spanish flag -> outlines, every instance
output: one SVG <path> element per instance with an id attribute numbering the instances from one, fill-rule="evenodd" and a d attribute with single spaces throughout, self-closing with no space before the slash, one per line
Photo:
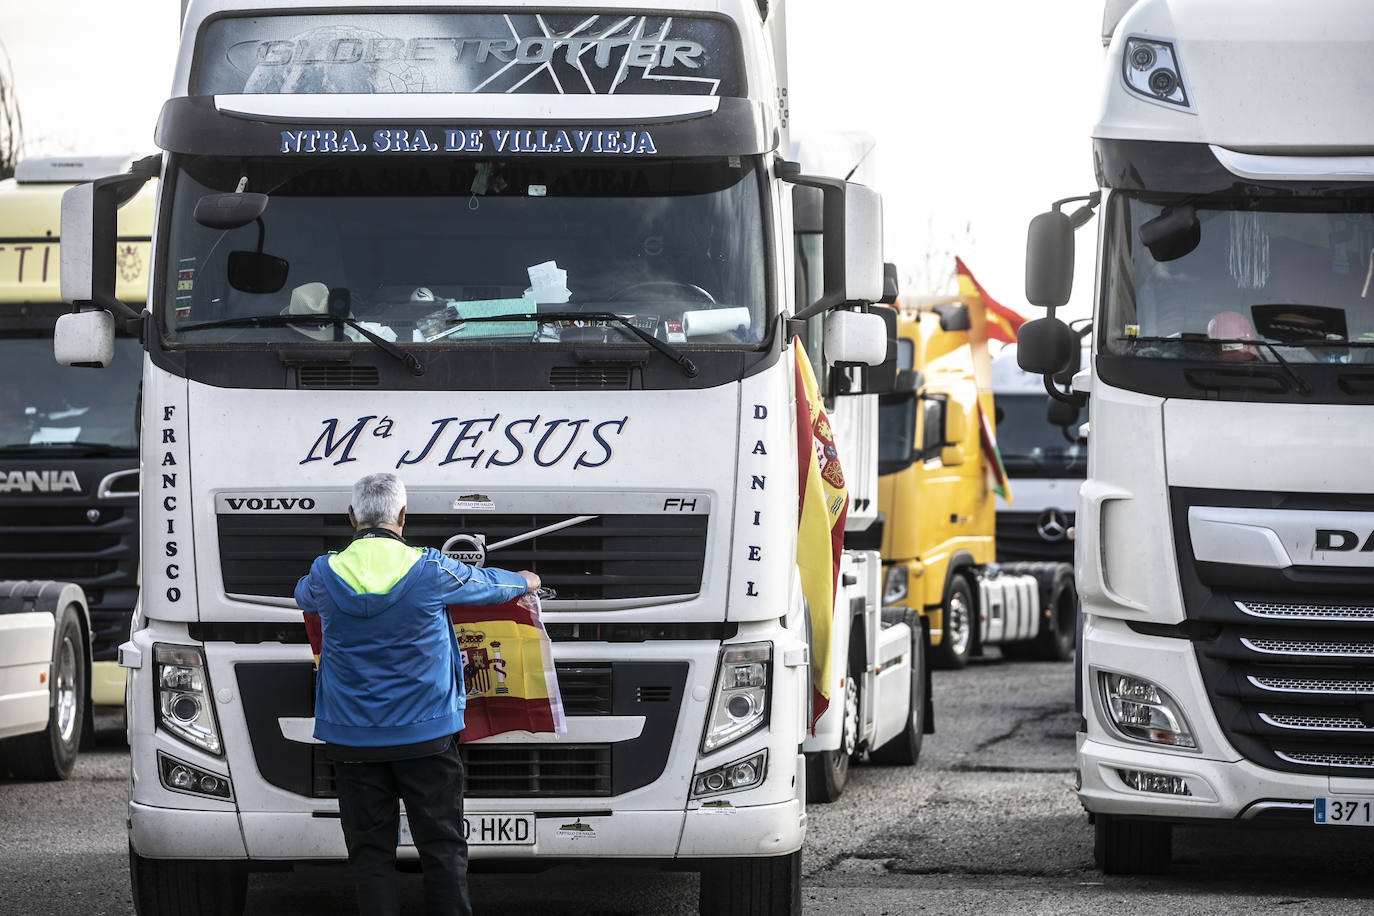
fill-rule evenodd
<path id="1" fill-rule="evenodd" d="M 566 723 L 551 653 L 551 644 L 541 620 L 537 596 L 527 595 L 498 606 L 449 606 L 448 613 L 454 626 L 462 661 L 466 701 L 460 744 L 511 731 L 565 733 Z"/>
<path id="2" fill-rule="evenodd" d="M 799 496 L 799 519 L 796 558 L 811 625 L 812 727 L 828 707 L 833 613 L 848 504 L 848 494 L 828 418 L 823 408 L 818 385 L 801 341 L 794 338 L 795 401 Z"/>
<path id="3" fill-rule="evenodd" d="M 978 282 L 961 259 L 956 256 L 956 270 L 960 296 L 977 296 L 984 303 L 987 325 L 987 334 L 989 339 L 1010 343 L 1015 342 L 1017 331 L 1026 319 L 994 300 Z"/>

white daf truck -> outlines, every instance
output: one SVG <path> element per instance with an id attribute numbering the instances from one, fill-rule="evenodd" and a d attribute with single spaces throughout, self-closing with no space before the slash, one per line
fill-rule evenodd
<path id="1" fill-rule="evenodd" d="M 1080 798 L 1095 823 L 1097 860 L 1107 872 L 1160 872 L 1169 866 L 1173 823 L 1374 825 L 1374 634 L 1370 594 L 1374 579 L 1374 488 L 1369 471 L 1374 435 L 1374 126 L 1363 116 L 1374 81 L 1374 33 L 1368 5 L 1350 0 L 1144 0 L 1109 4 L 1102 107 L 1092 138 L 1100 191 L 1061 202 L 1032 222 L 1027 249 L 1027 298 L 1052 311 L 1019 331 L 1020 365 L 1041 373 L 1061 370 L 1077 342 L 1052 312 L 1067 301 L 1073 270 L 1073 232 L 1097 207 L 1100 215 L 1092 374 L 1080 373 L 1069 396 L 1089 397 L 1089 474 L 1078 503 L 1076 567 L 1084 618 L 1077 767 Z"/>
<path id="2" fill-rule="evenodd" d="M 914 740 L 918 637 L 906 624 L 881 618 L 877 550 L 845 551 L 828 645 L 807 613 L 797 575 L 798 471 L 794 334 L 819 343 L 837 438 L 889 372 L 890 325 L 866 309 L 883 294 L 879 198 L 868 188 L 806 175 L 790 161 L 782 3 L 677 3 L 669 13 L 617 1 L 427 11 L 386 3 L 250 6 L 193 0 L 186 13 L 174 87 L 156 129 L 162 155 L 72 192 L 64 205 L 63 294 L 79 307 L 58 326 L 57 360 L 95 367 L 108 361 L 116 323 L 136 325 L 144 342 L 141 604 L 120 662 L 130 670 L 130 851 L 135 905 L 140 913 L 240 912 L 249 870 L 345 856 L 329 764 L 311 734 L 314 668 L 292 589 L 315 555 L 347 544 L 350 483 L 367 471 L 397 470 L 409 488 L 407 538 L 432 547 L 464 534 L 497 566 L 534 569 L 557 596 L 543 604 L 567 720 L 567 734 L 505 734 L 463 746 L 472 858 L 593 863 L 612 858 L 700 869 L 703 913 L 794 913 L 800 910 L 800 851 L 806 830 L 806 752 L 834 768 L 863 748 Z M 117 204 L 150 175 L 161 177 L 148 310 L 137 314 L 114 298 L 103 250 Z M 792 197 L 794 188 L 820 189 L 822 245 L 793 237 Z M 828 670 L 829 708 L 812 733 L 812 669 Z M 865 634 L 851 657 L 851 624 Z"/>

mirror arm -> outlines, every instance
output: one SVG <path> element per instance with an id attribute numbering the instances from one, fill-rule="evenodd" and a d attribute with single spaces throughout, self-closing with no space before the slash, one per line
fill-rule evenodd
<path id="1" fill-rule="evenodd" d="M 1080 392 L 1064 393 L 1057 388 L 1050 375 L 1043 375 L 1045 390 L 1055 400 L 1081 408 L 1087 404 L 1087 395 Z"/>

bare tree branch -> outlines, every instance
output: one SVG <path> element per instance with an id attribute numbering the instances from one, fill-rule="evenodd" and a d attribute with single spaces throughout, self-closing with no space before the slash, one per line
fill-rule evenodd
<path id="1" fill-rule="evenodd" d="M 3 66 L 0 70 L 0 179 L 12 177 L 22 152 L 23 142 L 23 126 L 13 72 L 12 62 L 3 42 L 0 42 L 0 54 L 3 54 Z"/>

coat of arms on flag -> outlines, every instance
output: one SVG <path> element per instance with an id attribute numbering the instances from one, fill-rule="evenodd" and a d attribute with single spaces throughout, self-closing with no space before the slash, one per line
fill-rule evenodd
<path id="1" fill-rule="evenodd" d="M 454 626 L 462 662 L 466 701 L 460 744 L 511 731 L 565 733 L 566 725 L 551 652 L 551 645 L 540 616 L 538 597 L 527 595 L 498 606 L 450 606 L 447 611 Z"/>

